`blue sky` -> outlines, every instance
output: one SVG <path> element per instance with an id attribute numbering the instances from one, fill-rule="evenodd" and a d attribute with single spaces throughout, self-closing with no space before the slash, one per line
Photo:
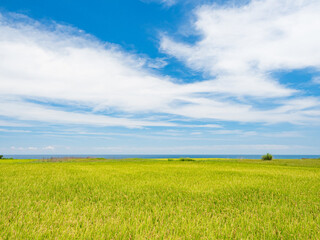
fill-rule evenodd
<path id="1" fill-rule="evenodd" d="M 1 0 L 0 8 L 0 153 L 7 154 L 260 154 L 268 152 L 276 154 L 320 154 L 320 28 L 320 2 L 315 0 L 278 1 L 274 0 L 236 1 L 155 0 L 79 1 Z"/>

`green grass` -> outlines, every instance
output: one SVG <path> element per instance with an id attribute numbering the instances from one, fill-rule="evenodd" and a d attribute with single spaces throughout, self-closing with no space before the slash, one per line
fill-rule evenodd
<path id="1" fill-rule="evenodd" d="M 159 160 L 134 160 L 73 159 L 65 162 L 48 162 L 37 160 L 0 160 L 0 239 L 235 239 L 320 239 L 320 160 L 274 160 L 270 161 L 250 160 L 197 159 L 197 161 Z"/>

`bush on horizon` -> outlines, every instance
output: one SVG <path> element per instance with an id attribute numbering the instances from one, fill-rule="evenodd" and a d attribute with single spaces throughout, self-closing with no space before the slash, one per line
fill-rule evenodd
<path id="1" fill-rule="evenodd" d="M 188 158 L 180 158 L 179 161 L 196 161 L 194 159 Z"/>
<path id="2" fill-rule="evenodd" d="M 168 161 L 196 161 L 193 159 L 189 158 L 185 158 L 173 159 L 169 158 Z"/>
<path id="3" fill-rule="evenodd" d="M 261 159 L 266 161 L 267 159 L 269 161 L 273 159 L 273 156 L 271 154 L 267 153 L 267 154 L 262 156 Z"/>

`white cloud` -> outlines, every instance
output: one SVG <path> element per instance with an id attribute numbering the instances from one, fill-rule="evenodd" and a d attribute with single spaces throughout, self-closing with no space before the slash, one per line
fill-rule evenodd
<path id="1" fill-rule="evenodd" d="M 202 125 L 183 125 L 183 127 L 188 128 L 222 128 L 222 126 L 218 124 L 204 124 Z"/>
<path id="2" fill-rule="evenodd" d="M 177 3 L 177 0 L 160 0 L 162 3 L 168 5 L 166 6 L 171 6 Z"/>
<path id="3" fill-rule="evenodd" d="M 270 132 L 263 132 L 251 131 L 237 130 L 239 129 L 233 130 L 229 130 L 225 129 L 227 130 L 221 130 L 211 131 L 212 134 L 216 135 L 232 135 L 251 136 L 263 137 L 274 138 L 283 138 L 298 137 L 302 137 L 303 135 L 301 133 L 293 131 L 282 131 L 274 132 L 276 131 Z"/>
<path id="4" fill-rule="evenodd" d="M 44 150 L 55 150 L 55 147 L 53 146 L 47 146 L 42 148 Z"/>
<path id="5" fill-rule="evenodd" d="M 19 147 L 11 146 L 10 149 L 12 150 L 27 151 L 25 150 L 34 151 L 39 149 L 36 147 L 31 146 L 29 147 Z"/>
<path id="6" fill-rule="evenodd" d="M 21 121 L 37 121 L 64 124 L 84 124 L 88 125 L 138 127 L 151 126 L 176 126 L 170 118 L 182 117 L 193 119 L 270 123 L 285 122 L 298 123 L 311 121 L 316 122 L 320 114 L 318 99 L 302 98 L 288 101 L 284 97 L 294 94 L 294 90 L 286 88 L 268 77 L 264 70 L 259 68 L 249 74 L 245 69 L 234 73 L 239 75 L 221 74 L 224 70 L 210 60 L 214 52 L 207 50 L 202 46 L 212 46 L 201 42 L 194 46 L 188 46 L 182 59 L 188 58 L 188 63 L 190 67 L 202 69 L 209 72 L 211 68 L 219 73 L 218 79 L 186 84 L 166 76 L 154 73 L 148 68 L 149 60 L 136 55 L 125 52 L 116 46 L 100 42 L 92 37 L 79 32 L 79 30 L 60 25 L 53 25 L 48 27 L 24 17 L 18 18 L 0 16 L 0 116 Z M 277 101 L 274 108 L 266 110 L 261 110 L 257 107 L 253 107 L 251 102 L 228 97 L 248 95 L 268 99 L 272 97 L 283 97 Z M 153 114 L 156 119 L 158 115 L 166 115 L 169 120 L 165 121 L 145 119 L 137 117 L 146 114 Z M 173 53 L 172 44 L 176 44 L 176 50 L 181 52 L 178 47 L 185 48 L 184 44 L 176 43 L 170 40 L 165 48 Z M 215 124 L 206 124 L 202 127 L 220 127 Z M 226 46 L 226 52 L 222 56 L 231 51 L 230 47 Z M 198 10 L 200 17 L 205 8 Z M 188 47 L 195 54 L 189 55 Z M 217 9 L 223 13 L 229 9 Z M 204 36 L 210 33 L 203 29 Z M 63 107 L 52 107 L 52 103 Z M 266 61 L 261 66 L 269 66 Z M 74 109 L 87 109 L 79 112 Z M 199 27 L 204 27 L 200 20 Z M 240 62 L 239 57 L 233 60 Z M 222 15 L 222 22 L 226 21 Z M 193 126 L 186 123 L 186 127 Z"/>
<path id="7" fill-rule="evenodd" d="M 312 81 L 313 83 L 320 84 L 320 76 L 317 76 L 313 78 Z"/>
<path id="8" fill-rule="evenodd" d="M 165 59 L 161 58 L 157 58 L 153 60 L 149 60 L 147 63 L 147 66 L 150 68 L 159 69 L 165 67 L 167 64 L 168 66 L 168 64 Z"/>
<path id="9" fill-rule="evenodd" d="M 0 132 L 17 133 L 29 133 L 32 131 L 24 130 L 10 129 L 0 129 Z"/>
<path id="10" fill-rule="evenodd" d="M 0 126 L 11 127 L 25 127 L 30 126 L 30 125 L 19 123 L 13 121 L 1 120 L 0 121 Z"/>
<path id="11" fill-rule="evenodd" d="M 35 147 L 29 147 L 26 149 L 31 150 L 37 150 L 39 148 Z"/>
<path id="12" fill-rule="evenodd" d="M 150 2 L 154 2 L 162 4 L 168 7 L 170 7 L 174 5 L 179 1 L 177 0 L 142 0 L 140 1 L 148 3 Z"/>
<path id="13" fill-rule="evenodd" d="M 312 97 L 307 97 L 303 98 L 299 98 L 292 100 L 279 101 L 280 106 L 278 107 L 267 110 L 254 109 L 251 105 L 232 102 L 231 101 L 221 102 L 208 99 L 198 99 L 192 104 L 187 104 L 176 109 L 167 109 L 173 113 L 177 113 L 184 116 L 192 118 L 213 119 L 217 119 L 229 121 L 233 121 L 236 119 L 241 122 L 262 122 L 271 123 L 288 122 L 296 124 L 299 124 L 307 122 L 311 122 L 318 123 L 318 119 L 320 115 L 320 102 Z"/>
<path id="14" fill-rule="evenodd" d="M 216 130 L 218 131 L 213 131 L 210 133 L 221 135 L 237 135 L 252 136 L 257 135 L 257 132 L 253 131 L 249 131 L 237 130 Z"/>
<path id="15" fill-rule="evenodd" d="M 74 30 L 61 26 L 54 26 L 55 30 L 50 30 L 38 23 L 29 20 L 25 23 L 20 20 L 9 20 L 4 17 L 0 17 L 0 86 L 2 97 L 0 105 L 2 109 L 0 115 L 25 120 L 30 120 L 68 122 L 89 124 L 125 126 L 133 127 L 138 126 L 172 125 L 174 124 L 132 120 L 98 115 L 95 111 L 107 112 L 106 110 L 115 108 L 121 111 L 129 112 L 154 111 L 168 104 L 176 93 L 179 98 L 179 87 L 166 77 L 159 77 L 147 71 L 143 66 L 147 62 L 138 56 L 128 54 L 113 46 L 105 45 L 86 36 L 75 35 Z M 79 114 L 60 111 L 56 112 L 47 106 L 25 103 L 24 98 L 40 99 L 46 102 L 57 102 L 68 105 L 73 105 L 92 108 L 93 112 L 89 114 Z M 19 100 L 13 101 L 5 100 L 12 96 Z"/>
<path id="16" fill-rule="evenodd" d="M 145 121 L 135 120 L 124 118 L 118 118 L 95 114 L 89 113 L 81 113 L 58 110 L 52 107 L 37 105 L 39 104 L 28 103 L 21 101 L 16 101 L 12 100 L 2 99 L 0 102 L 0 115 L 13 118 L 20 119 L 18 120 L 36 121 L 52 123 L 71 124 L 81 124 L 103 126 L 125 126 L 131 128 L 137 128 L 145 126 L 175 126 L 171 123 L 160 122 L 154 121 Z"/>
<path id="17" fill-rule="evenodd" d="M 30 151 L 45 150 L 55 150 L 55 147 L 53 146 L 37 147 L 32 146 L 26 147 L 21 147 L 11 146 L 10 149 L 13 150 L 26 151 Z"/>
<path id="18" fill-rule="evenodd" d="M 198 8 L 195 13 L 196 18 L 192 26 L 201 39 L 192 44 L 177 42 L 166 36 L 162 37 L 161 46 L 163 51 L 177 58 L 195 70 L 202 71 L 215 79 L 206 83 L 213 92 L 222 92 L 235 96 L 276 97 L 289 96 L 295 93 L 296 91 L 278 83 L 269 73 L 276 70 L 287 70 L 309 68 L 320 69 L 320 33 L 319 29 L 320 21 L 320 2 L 316 0 L 295 0 L 289 1 L 267 0 L 254 0 L 243 6 L 231 6 L 205 5 Z"/>

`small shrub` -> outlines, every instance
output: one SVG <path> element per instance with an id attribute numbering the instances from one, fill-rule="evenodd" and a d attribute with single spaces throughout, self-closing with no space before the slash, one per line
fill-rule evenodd
<path id="1" fill-rule="evenodd" d="M 4 158 L 3 157 L 3 155 L 0 155 L 0 159 Z"/>
<path id="2" fill-rule="evenodd" d="M 194 159 L 188 158 L 180 158 L 179 161 L 196 161 Z"/>
<path id="3" fill-rule="evenodd" d="M 267 154 L 262 156 L 261 159 L 267 161 L 269 161 L 273 159 L 273 156 L 271 154 L 267 153 Z"/>
<path id="4" fill-rule="evenodd" d="M 168 161 L 196 161 L 193 159 L 189 158 L 185 158 L 173 159 L 169 158 Z"/>

